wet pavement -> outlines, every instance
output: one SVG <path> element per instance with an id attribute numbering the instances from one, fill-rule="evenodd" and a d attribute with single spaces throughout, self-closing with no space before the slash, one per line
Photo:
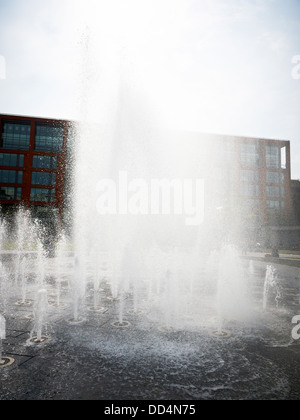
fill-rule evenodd
<path id="1" fill-rule="evenodd" d="M 131 294 L 127 294 L 123 318 L 131 324 L 126 328 L 115 328 L 112 324 L 119 319 L 119 302 L 109 300 L 109 289 L 105 287 L 101 292 L 100 301 L 104 311 L 94 312 L 88 310 L 92 303 L 92 296 L 88 297 L 82 313 L 84 319 L 81 325 L 70 325 L 71 314 L 67 288 L 62 291 L 63 308 L 50 307 L 46 334 L 51 341 L 38 345 L 28 343 L 33 322 L 31 318 L 32 307 L 17 306 L 12 301 L 5 314 L 7 322 L 7 338 L 4 342 L 4 355 L 14 358 L 15 362 L 12 366 L 0 369 L 0 400 L 193 400 L 246 399 L 300 399 L 300 340 L 292 340 L 292 318 L 300 313 L 300 269 L 293 267 L 277 266 L 281 295 L 278 307 L 270 300 L 266 313 L 262 311 L 263 287 L 266 264 L 257 261 L 251 264 L 250 289 L 253 313 L 247 322 L 225 322 L 224 327 L 229 334 L 225 339 L 215 335 L 217 323 L 214 313 L 209 307 L 204 309 L 207 299 L 199 296 L 198 306 L 205 316 L 183 317 L 174 327 L 161 326 L 155 314 L 149 312 L 146 305 L 140 305 L 134 313 Z M 49 281 L 49 304 L 55 303 L 55 290 Z M 53 290 L 53 302 L 51 296 Z"/>

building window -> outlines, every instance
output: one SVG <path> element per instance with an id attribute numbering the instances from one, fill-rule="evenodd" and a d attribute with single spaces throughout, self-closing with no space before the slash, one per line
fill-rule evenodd
<path id="1" fill-rule="evenodd" d="M 0 166 L 15 167 L 23 167 L 24 165 L 24 155 L 22 154 L 14 154 L 4 153 L 0 153 Z"/>
<path id="2" fill-rule="evenodd" d="M 5 149 L 18 150 L 16 149 L 23 150 L 29 150 L 30 140 L 30 133 L 31 125 L 27 123 L 4 122 L 2 126 L 2 134 L 1 138 L 2 142 L 1 144 L 1 148 Z"/>
<path id="3" fill-rule="evenodd" d="M 23 178 L 23 173 L 22 171 L 4 170 L 0 170 L 0 183 L 15 184 L 22 184 Z"/>
<path id="4" fill-rule="evenodd" d="M 32 188 L 31 190 L 30 201 L 33 202 L 41 202 L 50 203 L 55 202 L 55 190 L 53 189 L 46 189 L 36 188 Z"/>
<path id="5" fill-rule="evenodd" d="M 276 200 L 267 200 L 267 209 L 273 211 L 279 211 L 284 210 L 285 206 L 285 203 L 282 201 Z"/>
<path id="6" fill-rule="evenodd" d="M 274 186 L 267 186 L 266 189 L 266 193 L 268 198 L 284 198 L 285 194 L 285 190 L 284 187 Z"/>
<path id="7" fill-rule="evenodd" d="M 267 180 L 266 178 L 267 183 L 272 184 L 284 184 L 285 180 L 285 177 L 283 173 L 279 172 L 267 172 Z"/>
<path id="8" fill-rule="evenodd" d="M 277 146 L 266 146 L 266 164 L 267 168 L 274 169 L 280 169 L 281 167 L 281 158 L 280 160 L 281 155 L 281 151 L 279 147 Z"/>
<path id="9" fill-rule="evenodd" d="M 63 142 L 63 135 L 64 131 L 63 127 L 47 124 L 36 124 L 35 147 L 35 151 L 43 152 L 58 153 L 62 152 Z"/>
<path id="10" fill-rule="evenodd" d="M 56 173 L 35 172 L 34 172 L 32 174 L 32 185 L 36 185 L 55 186 L 56 182 Z"/>
<path id="11" fill-rule="evenodd" d="M 57 169 L 57 157 L 55 156 L 42 156 L 34 155 L 33 158 L 33 168 L 38 169 Z"/>
<path id="12" fill-rule="evenodd" d="M 219 161 L 223 162 L 224 163 L 230 163 L 235 161 L 236 159 L 236 152 L 235 143 L 232 139 L 228 139 L 224 138 L 216 142 L 215 146 L 216 148 L 216 155 Z"/>
<path id="13" fill-rule="evenodd" d="M 241 161 L 242 167 L 257 168 L 261 167 L 260 150 L 260 146 L 256 143 L 250 143 L 246 142 L 248 143 L 242 143 L 241 146 Z"/>
<path id="14" fill-rule="evenodd" d="M 244 203 L 245 207 L 249 210 L 248 211 L 256 212 L 260 211 L 260 207 L 261 203 L 259 199 L 248 199 L 244 201 Z"/>
<path id="15" fill-rule="evenodd" d="M 258 197 L 260 193 L 260 189 L 259 185 L 247 184 L 241 184 L 241 194 L 245 197 Z"/>
<path id="16" fill-rule="evenodd" d="M 256 183 L 254 182 L 259 182 L 259 172 L 251 170 L 242 170 L 241 173 L 241 181 L 244 182 L 251 182 Z"/>
<path id="17" fill-rule="evenodd" d="M 8 200 L 21 201 L 22 189 L 23 188 L 5 187 L 0 187 L 0 200 Z"/>
<path id="18" fill-rule="evenodd" d="M 281 148 L 281 168 L 283 169 L 287 169 L 287 147 L 285 146 Z"/>

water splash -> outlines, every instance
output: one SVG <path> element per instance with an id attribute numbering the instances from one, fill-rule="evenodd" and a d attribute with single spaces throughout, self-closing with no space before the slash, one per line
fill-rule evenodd
<path id="1" fill-rule="evenodd" d="M 282 293 L 278 277 L 278 274 L 276 268 L 272 265 L 268 265 L 266 271 L 264 286 L 263 299 L 263 310 L 266 311 L 270 302 L 270 301 L 273 297 L 276 305 L 276 308 L 278 308 L 280 303 L 282 299 Z"/>
<path id="2" fill-rule="evenodd" d="M 2 341 L 6 339 L 6 321 L 3 315 L 0 314 L 0 365 L 2 361 L 3 350 L 3 346 Z"/>
<path id="3" fill-rule="evenodd" d="M 231 245 L 226 245 L 222 248 L 219 263 L 218 285 L 217 296 L 217 313 L 219 321 L 219 330 L 221 333 L 225 319 L 226 320 L 239 320 L 239 321 L 247 319 L 251 313 L 250 309 L 250 304 L 248 298 L 248 288 L 247 277 L 245 275 L 237 249 Z"/>
<path id="4" fill-rule="evenodd" d="M 48 302 L 48 293 L 46 289 L 42 289 L 37 292 L 36 298 L 34 304 L 34 323 L 33 328 L 31 332 L 31 340 L 36 332 L 36 342 L 41 344 L 43 335 L 43 330 L 47 323 L 48 311 L 49 307 Z"/>

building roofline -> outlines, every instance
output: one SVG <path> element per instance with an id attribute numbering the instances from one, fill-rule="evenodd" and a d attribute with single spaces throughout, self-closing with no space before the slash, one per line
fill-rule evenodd
<path id="1" fill-rule="evenodd" d="M 258 137 L 254 137 L 241 135 L 237 135 L 217 133 L 201 131 L 188 130 L 178 129 L 180 130 L 170 129 L 166 129 L 166 131 L 180 133 L 184 134 L 188 134 L 197 136 L 205 136 L 205 135 L 213 137 L 219 137 L 231 139 L 251 141 L 255 140 L 258 141 L 270 141 L 286 143 L 291 143 L 291 140 L 283 139 L 270 138 Z M 21 120 L 34 120 L 42 122 L 54 122 L 66 124 L 74 124 L 81 122 L 67 119 L 62 119 L 47 117 L 41 117 L 27 115 L 9 114 L 4 114 L 0 113 L 0 118 L 15 118 Z"/>
<path id="2" fill-rule="evenodd" d="M 190 130 L 192 131 L 186 130 L 188 131 L 181 130 L 177 130 L 180 132 L 184 133 L 188 133 L 196 135 L 206 135 L 214 137 L 220 137 L 234 139 L 240 139 L 252 141 L 254 140 L 261 141 L 267 141 L 282 142 L 289 143 L 292 141 L 291 140 L 275 138 L 254 137 L 249 136 L 228 134 L 219 133 L 195 131 Z M 176 130 L 172 130 L 170 131 L 174 131 Z"/>
<path id="3" fill-rule="evenodd" d="M 6 114 L 0 113 L 0 118 L 16 119 L 20 120 L 27 121 L 33 120 L 41 122 L 54 122 L 66 124 L 70 123 L 74 123 L 71 121 L 66 119 L 62 119 L 46 117 L 39 117 L 26 115 L 10 114 Z"/>

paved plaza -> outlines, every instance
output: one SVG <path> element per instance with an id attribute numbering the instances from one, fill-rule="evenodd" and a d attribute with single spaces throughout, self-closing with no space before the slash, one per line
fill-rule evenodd
<path id="1" fill-rule="evenodd" d="M 299 299 L 300 295 L 299 268 L 276 265 L 281 289 L 281 300 L 278 308 L 271 301 L 266 312 L 262 311 L 264 277 L 266 263 L 256 261 L 253 266 L 251 278 L 251 297 L 253 301 L 253 315 L 249 321 L 244 323 L 225 321 L 224 327 L 228 333 L 227 338 L 216 335 L 216 318 L 210 307 L 203 311 L 207 300 L 199 294 L 198 304 L 205 316 L 183 317 L 176 328 L 161 325 L 142 302 L 134 312 L 131 293 L 126 294 L 124 318 L 130 324 L 125 328 L 117 328 L 111 324 L 118 321 L 120 301 L 111 301 L 109 288 L 104 282 L 99 297 L 103 311 L 92 312 L 93 292 L 87 294 L 82 314 L 83 322 L 77 325 L 70 323 L 71 313 L 67 282 L 63 285 L 60 308 L 55 307 L 55 288 L 49 276 L 47 283 L 49 302 L 49 314 L 46 333 L 50 341 L 40 345 L 28 343 L 33 324 L 31 307 L 17 306 L 12 300 L 5 314 L 7 325 L 7 338 L 3 343 L 4 355 L 15 359 L 15 363 L 9 367 L 0 369 L 0 400 L 79 400 L 87 399 L 106 400 L 197 400 L 236 399 L 300 399 L 300 341 L 292 340 L 292 318 L 300 313 Z"/>

